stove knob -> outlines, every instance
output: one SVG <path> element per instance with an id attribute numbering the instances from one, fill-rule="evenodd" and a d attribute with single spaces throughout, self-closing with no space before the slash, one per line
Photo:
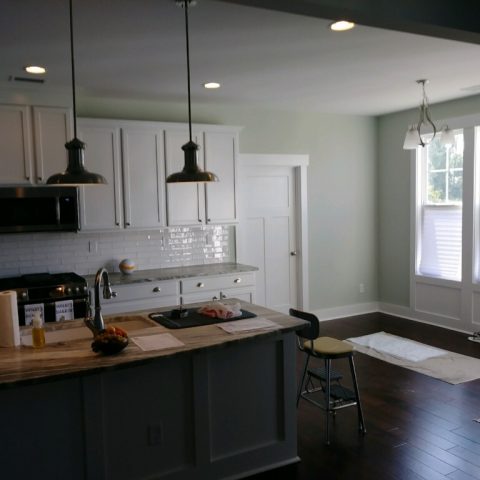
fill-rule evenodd
<path id="1" fill-rule="evenodd" d="M 27 297 L 27 292 L 21 292 L 21 295 L 20 295 L 22 299 L 26 299 Z"/>
<path id="2" fill-rule="evenodd" d="M 79 287 L 75 287 L 75 293 L 78 293 L 76 294 L 80 293 L 80 288 Z"/>
<path id="3" fill-rule="evenodd" d="M 71 295 L 72 291 L 73 290 L 69 287 L 68 289 L 67 287 L 65 291 L 67 295 Z"/>
<path id="4" fill-rule="evenodd" d="M 87 293 L 88 291 L 88 290 L 87 286 L 83 286 L 82 291 L 83 293 Z"/>

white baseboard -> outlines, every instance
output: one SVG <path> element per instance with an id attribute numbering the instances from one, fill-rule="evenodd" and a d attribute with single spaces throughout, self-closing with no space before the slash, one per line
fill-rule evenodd
<path id="1" fill-rule="evenodd" d="M 340 318 L 358 315 L 369 313 L 378 312 L 379 310 L 379 306 L 378 302 L 369 302 L 367 303 L 363 303 L 350 305 L 346 306 L 322 309 L 316 310 L 312 312 L 317 316 L 320 321 L 330 320 Z"/>
<path id="2" fill-rule="evenodd" d="M 470 331 L 453 326 L 445 324 L 445 318 L 443 317 L 432 314 L 426 314 L 422 312 L 417 312 L 408 307 L 380 302 L 379 305 L 379 311 L 386 314 L 390 314 L 395 316 L 422 323 L 463 333 L 471 333 Z"/>
<path id="3" fill-rule="evenodd" d="M 411 308 L 405 306 L 394 304 L 379 302 L 379 307 L 378 311 L 382 313 L 389 314 L 403 318 L 411 320 L 417 321 L 418 319 L 414 317 L 414 312 L 412 312 Z"/>
<path id="4" fill-rule="evenodd" d="M 439 317 L 437 322 L 434 315 L 429 315 L 428 318 L 420 312 L 415 312 L 410 308 L 405 306 L 380 302 L 370 302 L 368 303 L 363 303 L 331 308 L 321 309 L 313 311 L 320 321 L 324 321 L 353 316 L 371 313 L 379 312 L 392 315 L 410 320 L 456 331 L 464 333 L 471 333 L 471 332 L 448 325 L 442 324 L 442 318 Z"/>

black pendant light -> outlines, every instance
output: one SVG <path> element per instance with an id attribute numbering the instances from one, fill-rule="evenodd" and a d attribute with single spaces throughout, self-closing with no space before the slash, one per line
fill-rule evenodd
<path id="1" fill-rule="evenodd" d="M 207 171 L 202 171 L 198 165 L 197 152 L 199 147 L 192 139 L 191 104 L 190 81 L 190 69 L 189 46 L 188 17 L 188 7 L 192 0 L 183 0 L 176 3 L 184 7 L 185 13 L 186 47 L 188 91 L 188 111 L 189 133 L 189 141 L 181 147 L 184 152 L 184 166 L 182 171 L 174 173 L 168 176 L 166 180 L 167 183 L 200 182 L 212 182 L 220 180 L 215 174 Z"/>
<path id="2" fill-rule="evenodd" d="M 73 15 L 72 0 L 69 0 L 70 30 L 71 69 L 72 81 L 73 105 L 74 138 L 69 142 L 65 144 L 68 154 L 68 162 L 67 169 L 62 173 L 55 174 L 49 177 L 46 182 L 49 185 L 86 185 L 107 184 L 106 180 L 102 175 L 89 172 L 84 165 L 84 155 L 85 143 L 77 138 L 76 98 L 75 91 L 75 77 L 74 56 L 73 33 Z"/>

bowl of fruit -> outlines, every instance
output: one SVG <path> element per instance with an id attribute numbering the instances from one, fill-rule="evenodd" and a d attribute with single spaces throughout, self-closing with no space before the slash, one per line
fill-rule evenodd
<path id="1" fill-rule="evenodd" d="M 98 332 L 95 336 L 91 346 L 93 351 L 105 354 L 114 354 L 119 352 L 125 348 L 128 344 L 128 336 L 126 332 L 119 327 L 109 325 L 105 329 Z"/>

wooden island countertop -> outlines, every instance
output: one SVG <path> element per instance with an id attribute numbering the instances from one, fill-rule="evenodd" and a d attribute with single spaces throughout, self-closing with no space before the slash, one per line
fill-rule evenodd
<path id="1" fill-rule="evenodd" d="M 92 336 L 89 330 L 73 329 L 83 325 L 80 320 L 48 325 L 50 339 L 78 338 L 36 349 L 26 346 L 0 349 L 0 423 L 2 427 L 0 451 L 9 453 L 2 458 L 2 475 L 6 478 L 29 478 L 41 474 L 42 478 L 67 478 L 71 480 L 135 480 L 151 478 L 166 480 L 191 480 L 244 478 L 257 473 L 298 462 L 296 419 L 296 331 L 304 326 L 304 321 L 255 305 L 242 302 L 242 308 L 277 324 L 279 328 L 230 334 L 214 324 L 182 329 L 167 329 L 149 319 L 147 310 L 105 317 L 105 322 L 124 327 L 132 338 L 167 332 L 185 344 L 180 347 L 143 352 L 133 341 L 119 354 L 103 355 L 91 351 Z M 23 327 L 24 340 L 31 338 L 28 327 Z M 192 304 L 184 307 L 197 307 L 203 304 Z M 171 307 L 154 310 L 168 311 Z"/>
<path id="2" fill-rule="evenodd" d="M 131 333 L 131 336 L 140 336 L 164 333 L 169 333 L 185 344 L 184 346 L 143 352 L 132 340 L 122 352 L 112 355 L 105 355 L 93 352 L 91 348 L 92 338 L 54 343 L 37 349 L 27 346 L 0 349 L 0 388 L 6 388 L 21 384 L 36 383 L 91 373 L 149 362 L 160 357 L 170 357 L 188 352 L 224 347 L 231 344 L 241 342 L 253 342 L 271 336 L 277 336 L 301 328 L 306 323 L 301 320 L 257 305 L 241 302 L 243 308 L 257 315 L 272 321 L 278 325 L 279 329 L 257 330 L 241 333 L 229 334 L 214 324 L 190 328 L 170 329 L 159 325 L 147 316 L 153 312 L 168 311 L 175 307 L 158 308 L 154 310 L 131 312 L 121 315 L 105 316 L 105 322 L 120 326 L 125 319 L 137 318 L 152 326 Z M 76 320 L 60 325 L 48 325 L 47 328 L 66 329 L 82 326 L 84 321 Z M 184 306 L 189 309 L 203 304 L 199 303 Z"/>

